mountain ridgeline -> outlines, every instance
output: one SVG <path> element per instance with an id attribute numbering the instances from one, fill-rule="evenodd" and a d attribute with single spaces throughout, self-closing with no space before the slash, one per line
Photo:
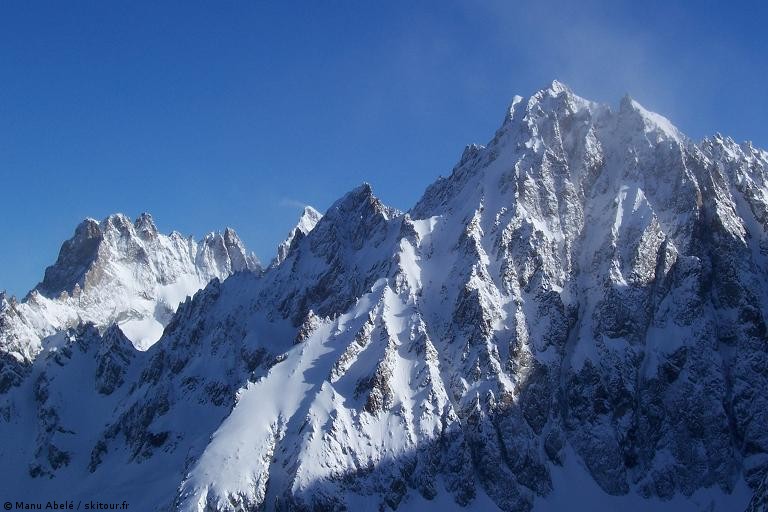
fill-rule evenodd
<path id="1" fill-rule="evenodd" d="M 131 222 L 122 216 L 82 223 L 42 281 L 23 302 L 0 297 L 0 437 L 0 464 L 0 495 L 19 500 L 46 494 L 129 502 L 138 509 L 183 511 L 417 509 L 497 510 L 563 510 L 563 503 L 588 509 L 766 511 L 768 481 L 768 153 L 719 135 L 694 143 L 667 121 L 626 96 L 617 108 L 581 99 L 558 81 L 528 98 L 516 97 L 489 144 L 468 146 L 450 175 L 437 180 L 407 213 L 385 206 L 367 184 L 350 191 L 322 215 L 308 207 L 268 268 L 262 269 L 230 229 L 199 242 L 176 235 L 159 235 L 148 215 Z"/>

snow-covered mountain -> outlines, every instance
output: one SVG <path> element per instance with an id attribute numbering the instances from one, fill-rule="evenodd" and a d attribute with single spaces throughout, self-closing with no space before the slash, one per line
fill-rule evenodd
<path id="1" fill-rule="evenodd" d="M 181 301 L 203 287 L 214 278 L 223 279 L 235 272 L 260 268 L 255 256 L 247 251 L 235 232 L 228 228 L 222 233 L 209 233 L 199 242 L 175 232 L 165 235 L 159 233 L 150 215 L 145 213 L 132 222 L 122 214 L 113 215 L 100 222 L 93 219 L 85 219 L 76 229 L 73 237 L 62 245 L 57 261 L 45 271 L 44 279 L 21 301 L 0 295 L 0 357 L 10 364 L 0 367 L 0 391 L 20 378 L 12 368 L 30 363 L 42 349 L 41 340 L 65 329 L 89 322 L 103 330 L 115 322 L 139 350 L 144 350 L 159 339 L 165 326 Z"/>
<path id="2" fill-rule="evenodd" d="M 26 498 L 45 494 L 131 502 L 132 508 L 189 511 L 228 510 L 463 509 L 478 510 L 745 510 L 768 470 L 768 152 L 718 136 L 694 144 L 665 119 L 626 97 L 616 109 L 580 98 L 558 81 L 528 98 L 515 97 L 498 131 L 486 146 L 469 145 L 449 177 L 438 179 L 408 213 L 386 207 L 366 184 L 344 195 L 308 230 L 293 231 L 271 268 L 213 281 L 178 308 L 159 341 L 144 352 L 136 350 L 117 326 L 102 331 L 83 324 L 45 339 L 26 376 L 0 396 L 0 437 L 29 441 L 0 444 L 1 494 Z M 751 501 L 755 511 L 767 501 L 763 489 Z M 56 275 L 44 289 L 73 280 Z"/>

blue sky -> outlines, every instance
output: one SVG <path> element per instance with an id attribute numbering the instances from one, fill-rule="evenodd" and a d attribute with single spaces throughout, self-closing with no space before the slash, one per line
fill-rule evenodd
<path id="1" fill-rule="evenodd" d="M 466 143 L 487 141 L 498 126 L 513 94 L 528 95 L 557 77 L 582 96 L 614 104 L 627 92 L 647 107 L 669 117 L 683 131 L 697 139 L 717 131 L 768 148 L 767 37 L 763 25 L 768 9 L 760 2 L 449 2 L 256 2 L 5 1 L 0 4 L 0 229 L 5 245 L 0 253 L 0 288 L 21 295 L 35 285 L 80 220 L 120 211 L 134 217 L 142 211 L 152 212 L 160 229 L 198 235 L 231 225 L 262 260 L 268 261 L 306 202 L 323 210 L 346 191 L 367 180 L 385 203 L 407 210 L 438 175 L 449 173 Z"/>

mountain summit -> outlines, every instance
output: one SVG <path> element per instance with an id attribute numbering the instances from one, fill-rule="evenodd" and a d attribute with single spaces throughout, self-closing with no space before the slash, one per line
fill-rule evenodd
<path id="1" fill-rule="evenodd" d="M 278 246 L 277 255 L 273 263 L 273 267 L 283 262 L 293 247 L 313 229 L 322 217 L 322 214 L 310 206 L 305 206 L 302 214 L 296 226 L 291 231 L 283 242 Z"/>
<path id="2" fill-rule="evenodd" d="M 86 218 L 76 229 L 72 238 L 64 242 L 55 263 L 46 269 L 43 280 L 21 301 L 0 309 L 0 350 L 23 363 L 31 362 L 42 349 L 41 340 L 57 332 L 84 322 L 90 322 L 102 329 L 116 322 L 138 349 L 144 350 L 157 340 L 179 303 L 215 278 L 223 279 L 235 272 L 260 268 L 255 256 L 247 251 L 235 232 L 228 228 L 222 233 L 210 233 L 199 242 L 174 232 L 166 236 L 158 232 L 151 215 L 143 213 L 133 222 L 123 214 L 114 214 L 101 221 Z"/>
<path id="3" fill-rule="evenodd" d="M 236 272 L 224 281 L 214 279 L 170 316 L 161 339 L 145 351 L 136 350 L 117 326 L 100 330 L 89 324 L 52 325 L 25 353 L 30 369 L 0 391 L 0 435 L 5 439 L 26 439 L 34 431 L 35 443 L 5 443 L 0 449 L 3 484 L 21 499 L 44 494 L 130 502 L 132 508 L 185 511 L 411 509 L 500 510 L 565 510 L 578 503 L 585 509 L 664 510 L 746 510 L 764 510 L 768 459 L 768 153 L 718 135 L 695 144 L 664 118 L 627 97 L 616 107 L 588 102 L 557 81 L 527 98 L 516 96 L 490 143 L 467 146 L 450 175 L 434 182 L 407 213 L 384 206 L 367 183 L 343 196 L 322 216 L 310 210 L 282 246 L 274 263 L 263 272 Z M 119 246 L 134 262 L 147 260 L 137 248 L 147 246 L 133 224 L 118 219 L 82 226 L 46 278 L 26 301 L 68 300 L 114 273 L 95 269 L 105 241 L 140 240 Z M 1 330 L 3 346 L 26 342 Z M 202 253 L 229 255 L 225 241 Z M 0 296 L 3 312 L 21 307 Z"/>

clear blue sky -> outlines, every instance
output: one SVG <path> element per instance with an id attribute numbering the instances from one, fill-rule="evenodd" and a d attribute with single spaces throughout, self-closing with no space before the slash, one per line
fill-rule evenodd
<path id="1" fill-rule="evenodd" d="M 276 245 L 294 223 L 304 202 L 324 210 L 339 196 L 365 180 L 386 203 L 406 210 L 438 175 L 448 173 L 467 143 L 488 141 L 514 94 L 527 95 L 558 77 L 582 96 L 615 104 L 627 92 L 648 107 L 663 114 L 695 139 L 718 131 L 768 148 L 767 37 L 764 25 L 768 12 L 763 2 L 471 2 L 392 2 L 354 1 L 258 2 L 5 1 L 0 4 L 0 191 L 2 195 L 0 287 L 21 295 L 35 285 L 82 217 L 151 211 L 162 231 L 178 230 L 196 236 L 231 225 L 262 260 L 269 261 Z"/>

